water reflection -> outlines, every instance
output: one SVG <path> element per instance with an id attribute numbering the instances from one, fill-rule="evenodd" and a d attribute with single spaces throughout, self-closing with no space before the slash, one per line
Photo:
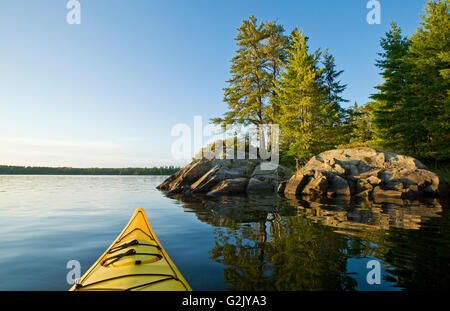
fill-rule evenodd
<path id="1" fill-rule="evenodd" d="M 185 210 L 195 213 L 198 219 L 215 227 L 214 232 L 215 243 L 209 254 L 211 260 L 224 265 L 223 275 L 227 288 L 231 290 L 306 290 L 403 289 L 437 289 L 450 288 L 450 216 L 444 203 L 436 200 L 424 203 L 408 202 L 401 206 L 392 203 L 376 204 L 366 201 L 343 202 L 337 201 L 326 202 L 301 200 L 294 198 L 281 198 L 275 195 L 260 195 L 212 198 L 199 195 L 190 197 L 170 196 L 181 201 Z M 371 259 L 378 259 L 383 265 L 382 284 L 375 288 L 368 286 L 365 277 L 368 271 L 364 265 L 354 266 L 355 260 L 366 262 Z"/>
<path id="2" fill-rule="evenodd" d="M 422 202 L 416 201 L 403 201 L 401 205 L 390 203 L 384 203 L 378 204 L 368 200 L 354 200 L 350 202 L 346 201 L 317 199 L 315 200 L 304 200 L 293 197 L 286 197 L 289 204 L 303 210 L 307 217 L 320 224 L 340 228 L 349 228 L 365 230 L 377 230 L 382 229 L 387 230 L 393 227 L 407 229 L 419 229 L 422 223 L 433 217 L 439 217 L 444 208 L 437 198 Z"/>

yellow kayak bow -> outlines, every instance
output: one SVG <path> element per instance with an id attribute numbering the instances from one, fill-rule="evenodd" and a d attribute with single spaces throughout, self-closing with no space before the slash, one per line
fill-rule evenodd
<path id="1" fill-rule="evenodd" d="M 121 233 L 107 250 L 92 266 L 70 290 L 73 291 L 115 291 L 119 290 L 152 291 L 191 291 L 190 287 L 184 278 L 166 253 L 156 236 L 149 223 L 145 214 L 144 209 L 138 208 L 127 225 Z"/>

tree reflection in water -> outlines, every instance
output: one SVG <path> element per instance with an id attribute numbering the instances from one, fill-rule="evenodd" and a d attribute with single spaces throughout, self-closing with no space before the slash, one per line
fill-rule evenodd
<path id="1" fill-rule="evenodd" d="M 388 204 L 374 204 L 370 202 L 327 202 L 299 200 L 295 198 L 281 198 L 275 195 L 257 196 L 243 196 L 210 198 L 205 196 L 171 196 L 183 202 L 184 209 L 194 212 L 200 220 L 214 226 L 215 244 L 209 255 L 210 259 L 224 265 L 224 280 L 229 290 L 355 290 L 358 285 L 356 277 L 348 270 L 348 258 L 376 258 L 384 265 L 383 280 L 401 289 L 437 289 L 450 288 L 450 219 L 449 211 L 436 201 L 426 203 L 408 202 L 403 206 Z M 366 275 L 367 270 L 358 272 Z"/>
<path id="2" fill-rule="evenodd" d="M 341 235 L 336 234 L 329 228 L 315 225 L 304 217 L 291 216 L 268 223 L 271 240 L 267 240 L 266 226 L 264 222 L 250 224 L 243 226 L 244 230 L 237 230 L 222 228 L 216 230 L 215 248 L 210 253 L 211 259 L 225 265 L 224 274 L 224 279 L 231 290 L 334 290 L 343 288 L 352 289 L 355 285 L 355 281 L 346 275 L 346 239 Z"/>

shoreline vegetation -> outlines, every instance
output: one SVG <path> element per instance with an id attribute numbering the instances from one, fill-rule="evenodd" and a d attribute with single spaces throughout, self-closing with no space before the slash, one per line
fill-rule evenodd
<path id="1" fill-rule="evenodd" d="M 338 68 L 334 57 L 327 48 L 311 51 L 308 45 L 308 36 L 298 27 L 288 35 L 283 26 L 274 21 L 259 22 L 254 16 L 242 21 L 235 38 L 237 48 L 230 67 L 230 77 L 224 90 L 223 101 L 229 108 L 221 117 L 211 118 L 211 122 L 231 132 L 224 145 L 246 147 L 240 152 L 250 153 L 250 137 L 258 135 L 258 149 L 272 152 L 276 148 L 279 152 L 279 166 L 271 170 L 262 169 L 261 161 L 242 160 L 228 161 L 221 160 L 205 161 L 195 160 L 160 184 L 157 188 L 170 194 L 187 194 L 204 193 L 208 196 L 274 191 L 286 195 L 303 195 L 322 198 L 355 197 L 403 204 L 404 200 L 418 200 L 427 197 L 443 197 L 450 194 L 450 188 L 447 182 L 450 157 L 450 90 L 450 55 L 449 0 L 428 0 L 419 26 L 411 36 L 404 36 L 399 26 L 394 21 L 379 43 L 382 49 L 375 62 L 382 79 L 370 96 L 369 102 L 343 106 L 350 101 L 342 97 L 347 86 L 339 80 L 343 71 Z M 220 140 L 201 150 L 201 153 L 220 152 L 215 147 Z M 265 125 L 278 125 L 279 137 L 273 140 L 273 131 Z M 242 126 L 256 126 L 258 131 L 241 130 Z M 440 173 L 443 178 L 430 171 L 428 167 Z M 296 170 L 293 176 L 287 173 Z"/>
<path id="2" fill-rule="evenodd" d="M 328 150 L 367 147 L 413 157 L 419 160 L 448 179 L 450 158 L 450 111 L 449 107 L 450 83 L 450 45 L 449 10 L 450 0 L 428 0 L 420 17 L 420 22 L 415 32 L 408 36 L 403 34 L 401 28 L 393 21 L 380 41 L 381 50 L 375 62 L 382 80 L 375 88 L 368 102 L 351 104 L 349 100 L 342 97 L 347 85 L 340 81 L 343 73 L 331 51 L 326 48 L 311 50 L 308 43 L 308 35 L 299 28 L 295 28 L 290 34 L 286 33 L 284 27 L 276 21 L 258 21 L 253 15 L 242 21 L 235 38 L 237 48 L 231 62 L 230 73 L 223 99 L 229 108 L 222 116 L 211 119 L 212 123 L 227 128 L 228 126 L 278 124 L 280 131 L 279 143 L 280 163 L 286 167 L 300 169 L 312 157 Z M 270 132 L 262 131 L 258 148 L 271 150 Z"/>
<path id="3" fill-rule="evenodd" d="M 177 172 L 181 168 L 172 166 L 141 168 L 83 168 L 61 167 L 42 167 L 20 166 L 12 166 L 0 165 L 0 175 L 171 175 Z"/>

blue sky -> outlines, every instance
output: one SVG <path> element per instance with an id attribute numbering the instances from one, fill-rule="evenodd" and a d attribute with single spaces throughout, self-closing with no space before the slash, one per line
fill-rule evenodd
<path id="1" fill-rule="evenodd" d="M 222 101 L 223 89 L 229 76 L 230 61 L 236 48 L 234 38 L 242 20 L 252 15 L 261 20 L 277 20 L 289 32 L 296 27 L 302 28 L 310 40 L 311 49 L 328 47 L 335 58 L 339 69 L 345 70 L 341 80 L 348 85 L 345 98 L 364 104 L 380 79 L 374 63 L 379 51 L 379 40 L 388 28 L 391 20 L 396 21 L 408 35 L 415 31 L 426 0 L 381 0 L 381 25 L 370 25 L 366 22 L 367 0 L 268 1 L 264 0 L 190 1 L 171 1 L 131 0 L 125 1 L 81 0 L 81 25 L 66 24 L 66 0 L 13 0 L 0 2 L 0 164 L 90 167 L 119 167 L 182 164 L 186 162 L 173 159 L 170 148 L 176 137 L 171 137 L 171 128 L 178 123 L 185 123 L 192 127 L 195 115 L 202 116 L 204 122 L 227 111 Z"/>

